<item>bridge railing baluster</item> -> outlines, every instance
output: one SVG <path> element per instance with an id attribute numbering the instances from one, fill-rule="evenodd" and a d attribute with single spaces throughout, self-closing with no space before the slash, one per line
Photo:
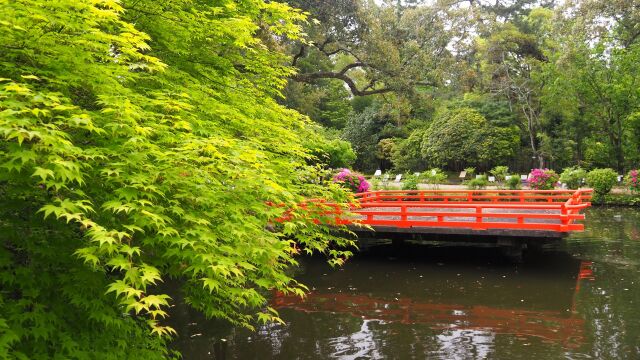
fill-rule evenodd
<path id="1" fill-rule="evenodd" d="M 560 217 L 561 223 L 560 231 L 567 231 L 569 226 L 569 218 L 567 210 L 566 203 L 563 203 L 561 209 L 561 213 Z M 567 202 L 571 202 L 571 197 Z"/>
<path id="2" fill-rule="evenodd" d="M 476 208 L 476 214 L 479 214 L 479 216 L 476 216 L 476 222 L 478 223 L 482 223 L 483 221 L 482 217 L 483 209 L 481 205 L 477 205 Z"/>

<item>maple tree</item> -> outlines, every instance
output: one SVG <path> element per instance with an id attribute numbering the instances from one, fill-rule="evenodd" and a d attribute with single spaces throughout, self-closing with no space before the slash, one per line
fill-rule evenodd
<path id="1" fill-rule="evenodd" d="M 343 200 L 346 194 L 326 179 L 311 152 L 329 146 L 313 124 L 299 114 L 280 105 L 275 101 L 292 70 L 270 41 L 299 38 L 305 15 L 283 3 L 252 0 L 215 2 L 130 0 L 34 0 L 0 1 L 0 241 L 0 357 L 42 359 L 57 358 L 150 359 L 174 356 L 166 347 L 175 331 L 165 323 L 173 299 L 157 286 L 166 278 L 176 279 L 186 302 L 206 315 L 250 327 L 257 322 L 278 321 L 277 313 L 265 304 L 270 289 L 301 295 L 307 288 L 292 279 L 286 269 L 297 262 L 294 257 L 299 250 L 325 252 L 335 265 L 351 254 L 343 247 L 351 242 L 331 235 L 326 227 L 311 220 L 312 206 L 297 206 L 307 197 Z M 275 220 L 287 210 L 289 221 L 279 225 Z"/>

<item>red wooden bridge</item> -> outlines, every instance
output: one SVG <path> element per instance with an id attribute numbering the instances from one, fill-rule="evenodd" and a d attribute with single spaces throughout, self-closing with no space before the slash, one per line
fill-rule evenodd
<path id="1" fill-rule="evenodd" d="M 353 215 L 349 217 L 338 215 L 338 223 L 352 225 L 355 232 L 369 231 L 406 234 L 446 234 L 560 238 L 573 231 L 583 231 L 584 224 L 576 222 L 585 218 L 581 211 L 590 206 L 591 189 L 579 190 L 426 190 L 404 191 L 397 190 L 375 191 L 357 194 L 355 203 L 351 205 L 349 210 Z M 369 225 L 369 229 L 357 225 Z"/>

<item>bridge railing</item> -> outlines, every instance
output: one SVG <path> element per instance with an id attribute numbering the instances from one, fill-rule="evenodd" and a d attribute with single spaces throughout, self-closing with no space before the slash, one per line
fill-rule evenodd
<path id="1" fill-rule="evenodd" d="M 358 223 L 374 226 L 391 226 L 401 228 L 419 227 L 464 228 L 477 230 L 496 229 L 540 230 L 561 232 L 582 231 L 585 225 L 575 222 L 584 218 L 580 211 L 590 206 L 591 189 L 580 190 L 425 190 L 401 191 L 393 190 L 368 192 L 356 195 L 357 202 L 350 209 L 353 217 L 346 218 L 337 213 L 339 223 L 346 224 Z"/>
<path id="2" fill-rule="evenodd" d="M 522 203 L 527 202 L 564 202 L 571 198 L 578 192 L 582 200 L 587 200 L 591 198 L 591 189 L 581 189 L 579 190 L 382 190 L 356 194 L 356 197 L 360 203 L 367 202 L 392 201 L 431 201 L 454 202 L 518 202 Z"/>

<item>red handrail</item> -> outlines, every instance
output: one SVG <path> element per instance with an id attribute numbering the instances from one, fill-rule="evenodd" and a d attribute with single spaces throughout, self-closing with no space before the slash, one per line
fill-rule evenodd
<path id="1" fill-rule="evenodd" d="M 323 222 L 329 225 L 346 225 L 357 224 L 403 228 L 420 227 L 461 228 L 477 230 L 498 229 L 567 232 L 584 230 L 584 225 L 575 221 L 586 218 L 580 211 L 592 205 L 588 201 L 591 197 L 592 190 L 588 189 L 578 190 L 395 190 L 372 191 L 355 195 L 355 202 L 347 206 L 326 202 L 322 200 L 311 200 L 299 206 L 306 208 L 307 204 L 315 204 L 319 209 L 313 213 L 319 217 L 313 220 L 317 223 Z M 276 221 L 283 222 L 291 219 L 289 211 Z"/>
<path id="2" fill-rule="evenodd" d="M 388 190 L 367 192 L 356 195 L 357 202 L 352 205 L 350 210 L 354 217 L 337 219 L 339 224 L 362 224 L 374 226 L 392 226 L 400 228 L 428 227 L 466 228 L 478 230 L 499 229 L 540 230 L 563 232 L 584 230 L 584 225 L 575 222 L 584 219 L 584 215 L 579 212 L 591 204 L 585 200 L 591 199 L 591 189 L 578 190 L 402 190 Z"/>
<path id="3" fill-rule="evenodd" d="M 572 197 L 577 192 L 584 192 L 583 198 L 586 197 L 590 198 L 590 190 L 586 189 L 580 190 L 383 190 L 364 193 L 356 194 L 356 198 L 361 202 L 377 201 L 384 200 L 417 200 L 421 201 L 428 200 L 456 201 L 467 202 L 476 201 L 493 202 L 497 201 L 526 202 L 538 201 L 555 202 L 565 201 Z"/>

